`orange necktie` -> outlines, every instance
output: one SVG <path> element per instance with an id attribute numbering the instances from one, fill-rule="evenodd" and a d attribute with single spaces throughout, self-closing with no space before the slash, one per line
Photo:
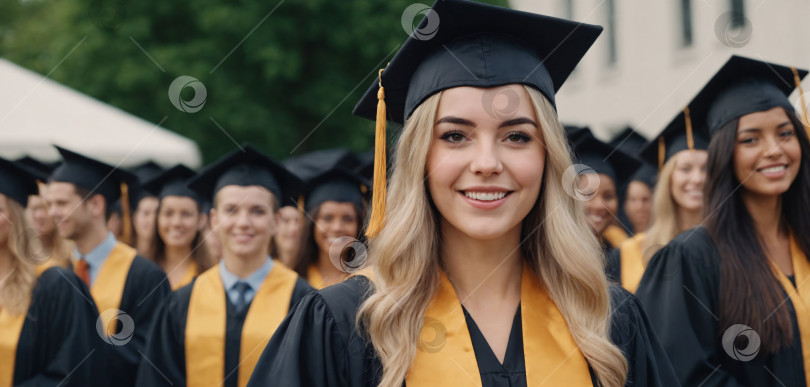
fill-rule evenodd
<path id="1" fill-rule="evenodd" d="M 83 280 L 88 287 L 90 286 L 90 276 L 89 265 L 85 259 L 79 259 L 76 264 L 75 271 L 79 278 Z"/>

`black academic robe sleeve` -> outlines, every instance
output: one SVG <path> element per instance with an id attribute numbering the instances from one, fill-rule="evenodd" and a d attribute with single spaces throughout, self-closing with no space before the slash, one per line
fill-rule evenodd
<path id="1" fill-rule="evenodd" d="M 59 267 L 55 267 L 47 270 L 40 276 L 34 289 L 30 306 L 25 319 L 18 344 L 14 372 L 14 386 L 106 386 L 106 361 L 103 342 L 96 332 L 97 309 L 86 286 L 72 271 Z"/>
<path id="2" fill-rule="evenodd" d="M 626 386 L 659 386 L 664 387 L 680 385 L 676 375 L 667 355 L 657 337 L 638 299 L 627 291 L 618 285 L 612 285 L 610 289 L 613 312 L 611 323 L 610 335 L 612 342 L 624 353 L 629 365 Z"/>
<path id="3" fill-rule="evenodd" d="M 139 366 L 137 377 L 137 386 L 149 387 L 166 386 L 178 387 L 186 385 L 185 333 L 190 297 L 196 280 L 170 294 L 155 313 L 155 322 L 144 352 L 144 357 Z M 290 311 L 307 295 L 314 290 L 305 280 L 298 278 L 294 287 L 290 302 Z"/>
<path id="4" fill-rule="evenodd" d="M 248 386 L 256 387 L 272 385 L 287 386 L 350 387 L 377 386 L 380 374 L 381 366 L 370 344 L 363 340 L 355 324 L 356 312 L 370 285 L 366 277 L 356 276 L 336 285 L 311 293 L 302 299 L 296 307 L 281 324 L 265 349 L 255 369 Z"/>
<path id="5" fill-rule="evenodd" d="M 606 262 L 605 272 L 609 281 L 621 284 L 621 256 L 620 249 L 612 248 L 607 251 L 605 256 Z"/>
<path id="6" fill-rule="evenodd" d="M 697 228 L 681 234 L 654 255 L 647 268 L 636 293 L 651 321 L 674 367 L 679 380 L 685 385 L 720 386 L 736 386 L 743 385 L 721 366 L 722 356 L 726 356 L 716 342 L 716 318 L 719 272 L 716 250 L 705 228 Z"/>
<path id="7" fill-rule="evenodd" d="M 119 309 L 127 314 L 132 318 L 134 325 L 134 330 L 131 341 L 123 345 L 115 345 L 111 344 L 107 346 L 110 358 L 111 383 L 116 386 L 134 386 L 138 367 L 148 334 L 151 330 L 156 311 L 164 300 L 171 292 L 170 284 L 163 270 L 156 264 L 140 256 L 136 256 L 131 265 L 123 292 Z"/>

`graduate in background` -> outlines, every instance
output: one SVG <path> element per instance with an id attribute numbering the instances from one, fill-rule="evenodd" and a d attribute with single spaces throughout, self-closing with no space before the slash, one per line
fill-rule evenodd
<path id="1" fill-rule="evenodd" d="M 577 157 L 576 163 L 586 169 L 578 171 L 578 178 L 579 192 L 588 197 L 582 201 L 588 223 L 591 229 L 599 238 L 605 252 L 612 248 L 617 248 L 629 237 L 622 227 L 616 226 L 619 203 L 618 187 L 625 185 L 641 164 L 640 161 L 597 139 L 589 133 L 585 133 L 577 139 L 573 146 L 573 150 Z"/>
<path id="2" fill-rule="evenodd" d="M 619 188 L 620 205 L 619 210 L 619 226 L 624 225 L 628 226 L 627 232 L 632 235 L 644 232 L 650 226 L 652 217 L 652 193 L 655 185 L 656 169 L 644 161 L 641 166 L 631 177 L 625 185 Z M 628 126 L 623 132 L 613 138 L 608 144 L 614 148 L 620 150 L 626 154 L 637 157 L 639 151 L 648 142 L 646 138 Z"/>
<path id="3" fill-rule="evenodd" d="M 635 298 L 618 287 L 608 288 L 598 241 L 588 228 L 578 202 L 562 187 L 562 175 L 572 165 L 563 130 L 555 114 L 554 95 L 602 29 L 596 26 L 471 2 L 447 0 L 437 2 L 418 26 L 422 29 L 435 13 L 441 15 L 441 26 L 431 40 L 408 39 L 355 108 L 356 114 L 377 120 L 374 203 L 369 225 L 369 276 L 358 275 L 305 297 L 271 339 L 252 377 L 250 386 L 403 386 L 449 386 L 463 384 L 484 386 L 591 385 L 670 386 L 678 383 Z M 405 125 L 396 147 L 390 190 L 385 190 L 385 118 Z"/>
<path id="4" fill-rule="evenodd" d="M 692 122 L 682 111 L 660 134 L 642 149 L 641 155 L 647 163 L 658 163 L 661 170 L 658 183 L 654 192 L 654 211 L 652 227 L 645 233 L 640 233 L 623 242 L 619 249 L 612 250 L 608 256 L 608 276 L 619 283 L 630 292 L 635 292 L 644 272 L 644 268 L 655 253 L 681 232 L 699 225 L 703 218 L 703 191 L 706 178 L 706 163 L 708 156 L 706 149 L 708 145 L 707 134 L 701 129 L 693 128 Z"/>
<path id="5" fill-rule="evenodd" d="M 87 289 L 76 275 L 63 267 L 51 267 L 37 275 L 33 262 L 37 261 L 38 241 L 24 215 L 23 203 L 38 192 L 36 178 L 26 170 L 0 157 L 0 279 L 0 382 L 0 386 L 72 386 L 107 385 L 103 343 L 97 336 L 95 325 L 98 314 Z"/>
<path id="6" fill-rule="evenodd" d="M 302 219 L 301 214 L 297 206 L 287 205 L 279 209 L 278 221 L 276 227 L 276 232 L 272 239 L 271 248 L 271 255 L 278 258 L 277 259 L 283 264 L 289 268 L 294 268 L 297 261 L 298 249 Z"/>
<path id="7" fill-rule="evenodd" d="M 103 315 L 117 316 L 121 311 L 127 316 L 119 319 L 102 319 L 102 327 L 109 345 L 104 346 L 109 354 L 111 384 L 117 386 L 130 386 L 134 384 L 135 375 L 147 334 L 151 327 L 154 311 L 171 289 L 165 275 L 157 265 L 138 255 L 134 249 L 116 239 L 106 226 L 105 218 L 108 214 L 109 205 L 120 197 L 124 208 L 128 208 L 129 187 L 134 183 L 134 177 L 127 172 L 63 148 L 56 147 L 65 162 L 50 175 L 46 197 L 50 215 L 56 224 L 60 235 L 75 242 L 73 269 L 88 286 L 99 311 Z"/>
<path id="8" fill-rule="evenodd" d="M 136 193 L 132 201 L 134 210 L 132 218 L 133 230 L 131 245 L 143 256 L 152 259 L 153 257 L 149 256 L 154 232 L 156 212 L 158 205 L 157 193 L 144 188 Z M 148 161 L 132 169 L 132 173 L 137 177 L 140 184 L 142 185 L 164 172 L 164 168 L 152 161 Z"/>
<path id="9" fill-rule="evenodd" d="M 73 243 L 61 237 L 58 233 L 53 219 L 49 216 L 45 200 L 46 183 L 50 174 L 60 163 L 46 164 L 27 156 L 15 161 L 20 165 L 28 170 L 37 180 L 38 192 L 29 196 L 26 208 L 26 214 L 36 232 L 46 257 L 44 262 L 35 264 L 35 270 L 38 275 L 48 268 L 58 266 L 69 268 L 73 249 Z"/>
<path id="10" fill-rule="evenodd" d="M 138 385 L 146 387 L 161 386 L 199 386 L 222 385 L 226 387 L 245 386 L 261 353 L 278 325 L 303 296 L 313 290 L 298 274 L 269 257 L 269 248 L 276 221 L 279 204 L 300 182 L 282 166 L 249 145 L 243 145 L 200 172 L 189 184 L 199 197 L 214 199 L 210 215 L 213 231 L 219 235 L 223 250 L 223 261 L 196 277 L 192 283 L 173 292 L 156 313 L 157 321 L 144 354 L 151 363 L 142 363 L 138 373 Z"/>
<path id="11" fill-rule="evenodd" d="M 347 246 L 359 238 L 362 224 L 365 217 L 365 206 L 362 187 L 367 187 L 368 183 L 360 175 L 338 168 L 323 172 L 306 183 L 303 196 L 306 216 L 300 233 L 297 262 L 295 269 L 302 278 L 306 278 L 310 285 L 318 289 L 343 281 L 348 274 L 344 264 L 355 259 L 344 255 L 354 251 Z"/>
<path id="12" fill-rule="evenodd" d="M 153 236 L 149 239 L 152 243 L 148 251 L 150 259 L 160 265 L 167 275 L 173 291 L 190 283 L 195 277 L 215 264 L 214 258 L 209 255 L 207 247 L 202 241 L 202 231 L 207 221 L 207 215 L 203 213 L 198 194 L 187 187 L 186 182 L 196 175 L 194 171 L 182 165 L 178 165 L 145 182 L 143 189 L 157 193 L 158 204 Z"/>
<path id="13" fill-rule="evenodd" d="M 810 204 L 810 145 L 806 131 L 787 96 L 808 72 L 734 55 L 715 75 L 688 106 L 695 128 L 705 124 L 711 136 L 708 152 L 705 220 L 703 226 L 680 234 L 652 258 L 637 291 L 682 383 L 686 385 L 719 386 L 810 386 L 810 263 L 807 258 L 810 248 L 810 218 L 806 215 Z"/>

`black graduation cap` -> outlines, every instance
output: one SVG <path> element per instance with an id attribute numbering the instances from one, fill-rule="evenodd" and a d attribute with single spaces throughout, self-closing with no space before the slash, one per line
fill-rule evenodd
<path id="1" fill-rule="evenodd" d="M 357 167 L 360 162 L 357 156 L 346 148 L 337 148 L 335 149 L 329 149 L 313 151 L 299 156 L 292 157 L 284 161 L 283 164 L 287 169 L 301 179 L 307 181 L 327 170 L 339 167 L 351 170 Z"/>
<path id="2" fill-rule="evenodd" d="M 24 207 L 27 206 L 28 196 L 38 194 L 38 186 L 37 182 L 38 178 L 28 169 L 17 163 L 1 158 L 0 159 L 0 193 L 9 198 L 14 200 Z"/>
<path id="3" fill-rule="evenodd" d="M 305 209 L 308 212 L 326 201 L 345 202 L 349 202 L 359 206 L 363 206 L 364 192 L 363 187 L 367 187 L 369 182 L 357 174 L 348 170 L 339 167 L 334 169 L 324 172 L 308 181 L 304 184 L 303 192 Z"/>
<path id="4" fill-rule="evenodd" d="M 248 186 L 260 186 L 265 188 L 275 195 L 281 206 L 296 203 L 295 192 L 301 183 L 299 179 L 282 165 L 260 151 L 248 144 L 243 144 L 240 148 L 236 149 L 202 170 L 188 182 L 188 187 L 195 191 L 202 200 L 213 199 L 216 193 L 222 188 L 229 185 Z"/>
<path id="5" fill-rule="evenodd" d="M 428 12 L 418 26 L 417 32 L 432 28 L 426 35 L 419 33 L 412 33 L 354 108 L 354 115 L 376 120 L 375 163 L 373 210 L 367 235 L 374 236 L 378 233 L 384 221 L 385 191 L 385 119 L 402 124 L 425 99 L 442 90 L 459 86 L 492 87 L 514 84 L 528 85 L 538 90 L 555 106 L 555 94 L 602 31 L 602 27 L 463 0 L 438 0 Z"/>
<path id="6" fill-rule="evenodd" d="M 191 198 L 199 203 L 199 197 L 196 192 L 187 187 L 187 182 L 197 174 L 191 169 L 183 165 L 177 165 L 148 180 L 143 186 L 144 189 L 157 195 L 158 199 L 162 199 L 168 196 L 178 196 Z"/>
<path id="7" fill-rule="evenodd" d="M 129 194 L 130 187 L 137 187 L 136 177 L 123 169 L 115 167 L 61 147 L 55 146 L 63 158 L 63 164 L 56 168 L 50 176 L 48 181 L 55 182 L 67 182 L 83 188 L 94 194 L 99 194 L 104 197 L 108 206 L 112 205 L 122 194 L 122 182 Z"/>
<path id="8" fill-rule="evenodd" d="M 34 174 L 37 179 L 43 182 L 47 181 L 48 177 L 61 163 L 58 161 L 50 163 L 45 163 L 29 156 L 25 156 L 14 161 L 15 163 L 25 168 L 30 172 Z"/>
<path id="9" fill-rule="evenodd" d="M 799 81 L 807 75 L 809 71 L 734 55 L 729 59 L 696 96 L 688 106 L 693 122 L 704 124 L 711 136 L 725 124 L 732 120 L 753 112 L 764 111 L 777 107 L 783 107 L 792 112 L 793 106 L 787 98 L 794 89 L 801 86 Z"/>
<path id="10" fill-rule="evenodd" d="M 629 155 L 636 155 L 639 151 L 648 141 L 645 137 L 636 131 L 631 127 L 628 126 L 622 131 L 613 137 L 608 143 L 610 145 Z"/>
<path id="11" fill-rule="evenodd" d="M 580 139 L 586 136 L 590 136 L 593 137 L 593 134 L 589 127 L 584 127 L 572 125 L 563 125 L 568 143 L 571 147 Z"/>
<path id="12" fill-rule="evenodd" d="M 131 171 L 138 179 L 142 184 L 154 178 L 166 170 L 155 162 L 150 160 L 132 168 Z"/>
<path id="13" fill-rule="evenodd" d="M 586 135 L 579 139 L 574 145 L 574 151 L 577 155 L 577 159 L 576 163 L 585 165 L 597 173 L 606 175 L 613 179 L 617 189 L 627 183 L 641 164 L 639 160 L 605 143 L 590 135 Z"/>
<path id="14" fill-rule="evenodd" d="M 669 123 L 663 131 L 645 145 L 639 154 L 644 161 L 652 165 L 657 165 L 660 170 L 672 156 L 681 151 L 691 149 L 706 150 L 708 147 L 709 137 L 704 125 L 701 125 L 696 128 L 692 124 L 699 124 L 702 122 L 692 120 L 688 114 L 690 110 L 684 109 Z"/>
<path id="15" fill-rule="evenodd" d="M 374 151 L 373 149 L 358 155 L 359 163 L 354 171 L 362 177 L 370 182 L 373 177 L 374 165 Z"/>

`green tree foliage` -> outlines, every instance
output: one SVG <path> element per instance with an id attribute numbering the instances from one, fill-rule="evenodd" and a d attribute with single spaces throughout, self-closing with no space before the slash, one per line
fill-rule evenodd
<path id="1" fill-rule="evenodd" d="M 207 163 L 246 140 L 282 159 L 311 150 L 343 145 L 359 152 L 373 147 L 374 123 L 350 115 L 355 103 L 407 36 L 400 21 L 404 10 L 416 1 L 406 0 L 207 0 L 185 1 L 141 0 L 0 0 L 0 56 L 136 115 L 198 141 Z M 203 108 L 194 114 L 175 109 L 168 97 L 169 84 L 180 75 L 192 76 L 204 84 L 208 95 Z M 180 94 L 189 101 L 195 92 L 187 86 Z M 506 0 L 496 0 L 490 2 L 505 6 Z"/>

